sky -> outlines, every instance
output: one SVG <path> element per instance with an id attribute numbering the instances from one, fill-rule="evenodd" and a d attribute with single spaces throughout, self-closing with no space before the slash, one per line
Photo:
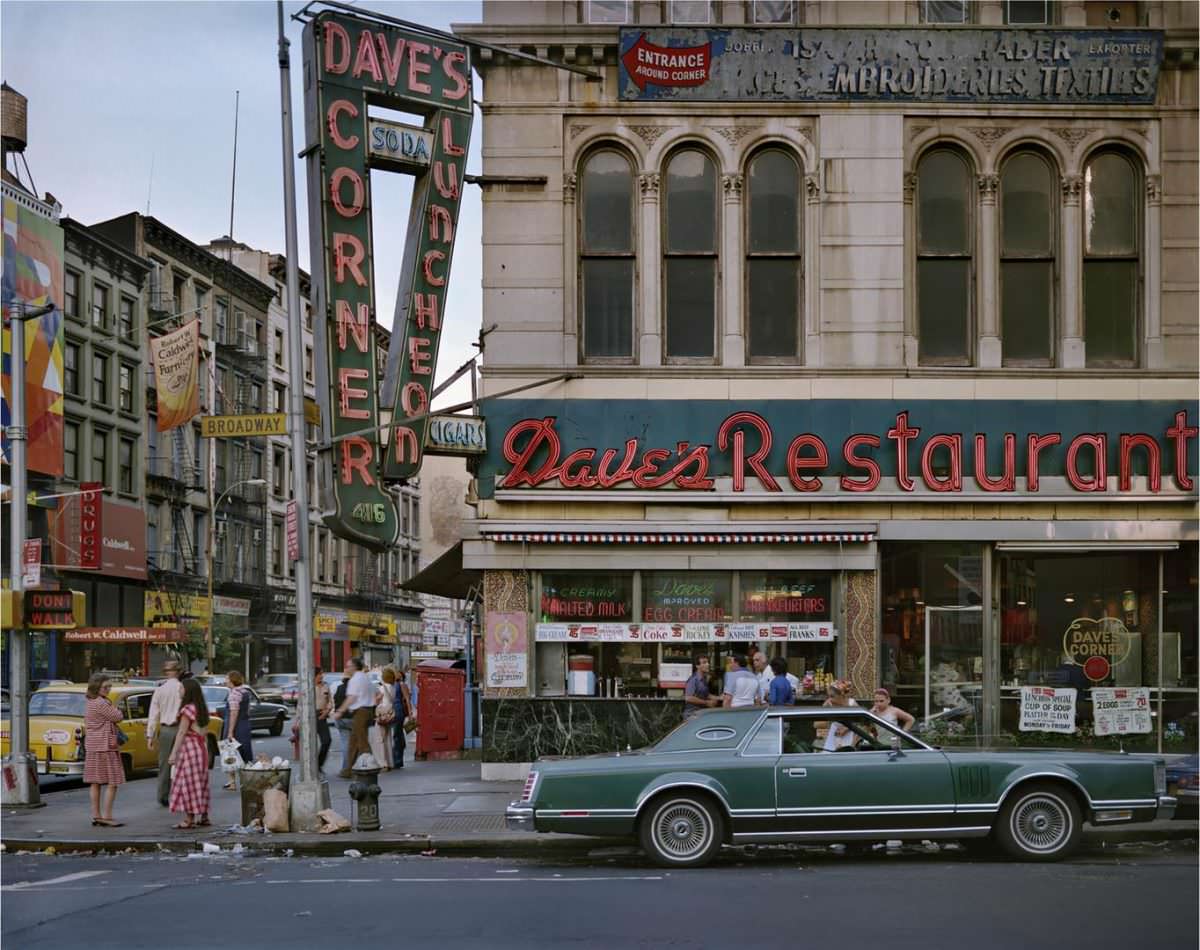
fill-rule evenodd
<path id="1" fill-rule="evenodd" d="M 53 193 L 69 217 L 88 225 L 133 211 L 148 212 L 199 245 L 229 233 L 235 106 L 239 102 L 233 237 L 253 247 L 283 254 L 285 245 L 276 3 L 271 0 L 232 1 L 72 2 L 5 0 L 0 5 L 1 78 L 28 99 L 28 145 L 24 156 L 39 195 Z M 462 201 L 436 377 L 437 383 L 477 352 L 473 346 L 481 325 L 481 197 L 477 186 L 467 186 Z M 372 189 L 377 318 L 390 329 L 408 216 L 411 177 L 374 171 Z M 453 23 L 476 23 L 482 19 L 479 2 L 372 2 L 360 6 L 443 30 Z M 294 151 L 305 148 L 301 24 L 290 19 L 304 4 L 284 2 L 285 26 L 290 43 Z M 307 179 L 303 161 L 295 160 L 300 264 L 308 268 Z M 481 123 L 477 109 L 468 158 L 468 173 L 479 173 Z M 434 402 L 440 408 L 471 396 L 466 378 Z"/>

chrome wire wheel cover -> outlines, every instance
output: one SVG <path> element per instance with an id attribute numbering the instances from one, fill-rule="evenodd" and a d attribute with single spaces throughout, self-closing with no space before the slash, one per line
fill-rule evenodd
<path id="1" fill-rule="evenodd" d="M 1072 833 L 1072 816 L 1066 804 L 1056 797 L 1039 792 L 1024 799 L 1018 803 L 1011 816 L 1010 825 L 1013 837 L 1020 846 L 1029 851 L 1047 853 L 1055 851 L 1066 843 Z"/>
<path id="2" fill-rule="evenodd" d="M 666 857 L 679 860 L 690 859 L 704 852 L 711 840 L 712 828 L 709 817 L 701 807 L 690 801 L 674 801 L 659 809 L 655 817 L 653 827 L 653 839 L 660 852 Z"/>

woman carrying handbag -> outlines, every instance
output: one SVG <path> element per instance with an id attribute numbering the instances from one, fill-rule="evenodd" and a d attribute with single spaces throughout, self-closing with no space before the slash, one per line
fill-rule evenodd
<path id="1" fill-rule="evenodd" d="M 93 826 L 120 827 L 124 824 L 113 819 L 112 813 L 117 787 L 125 781 L 124 770 L 119 751 L 119 730 L 116 725 L 123 718 L 120 711 L 107 699 L 111 683 L 104 674 L 96 673 L 90 677 L 87 688 L 84 720 L 85 740 L 84 782 L 89 785 L 91 808 L 91 821 Z M 100 788 L 105 786 L 102 811 Z"/>
<path id="2" fill-rule="evenodd" d="M 384 771 L 390 770 L 393 765 L 392 733 L 395 717 L 394 702 L 396 677 L 393 668 L 389 666 L 383 669 L 375 710 L 375 725 L 371 728 L 369 739 L 372 753 Z"/>

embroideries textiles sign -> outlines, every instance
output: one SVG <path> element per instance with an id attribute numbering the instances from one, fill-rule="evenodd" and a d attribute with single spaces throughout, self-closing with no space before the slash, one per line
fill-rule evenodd
<path id="1" fill-rule="evenodd" d="M 669 99 L 699 101 L 772 100 L 781 101 L 994 102 L 1038 104 L 1154 103 L 1163 51 L 1163 32 L 1156 30 L 1104 30 L 928 28 L 853 29 L 841 28 L 723 29 L 664 27 L 621 29 L 619 51 L 619 93 L 622 100 Z"/>
<path id="2" fill-rule="evenodd" d="M 335 534 L 376 550 L 386 549 L 398 539 L 400 526 L 394 501 L 380 480 L 412 478 L 420 468 L 426 422 L 408 420 L 427 411 L 435 367 L 472 115 L 471 77 L 468 47 L 411 30 L 326 11 L 312 19 L 303 32 L 312 283 L 318 397 L 323 434 L 333 448 L 324 458 L 326 523 Z M 383 398 L 397 400 L 395 428 L 386 467 L 378 425 L 380 391 L 373 329 L 376 319 L 371 229 L 370 170 L 396 167 L 395 156 L 372 159 L 372 125 L 367 103 L 425 116 L 420 142 L 432 144 L 428 164 L 417 163 Z"/>

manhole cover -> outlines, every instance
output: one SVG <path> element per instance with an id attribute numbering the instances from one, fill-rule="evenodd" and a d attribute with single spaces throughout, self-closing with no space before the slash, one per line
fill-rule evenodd
<path id="1" fill-rule="evenodd" d="M 500 832 L 505 830 L 505 819 L 503 815 L 458 815 L 454 816 L 444 816 L 436 820 L 433 827 L 434 833 L 459 832 Z"/>

